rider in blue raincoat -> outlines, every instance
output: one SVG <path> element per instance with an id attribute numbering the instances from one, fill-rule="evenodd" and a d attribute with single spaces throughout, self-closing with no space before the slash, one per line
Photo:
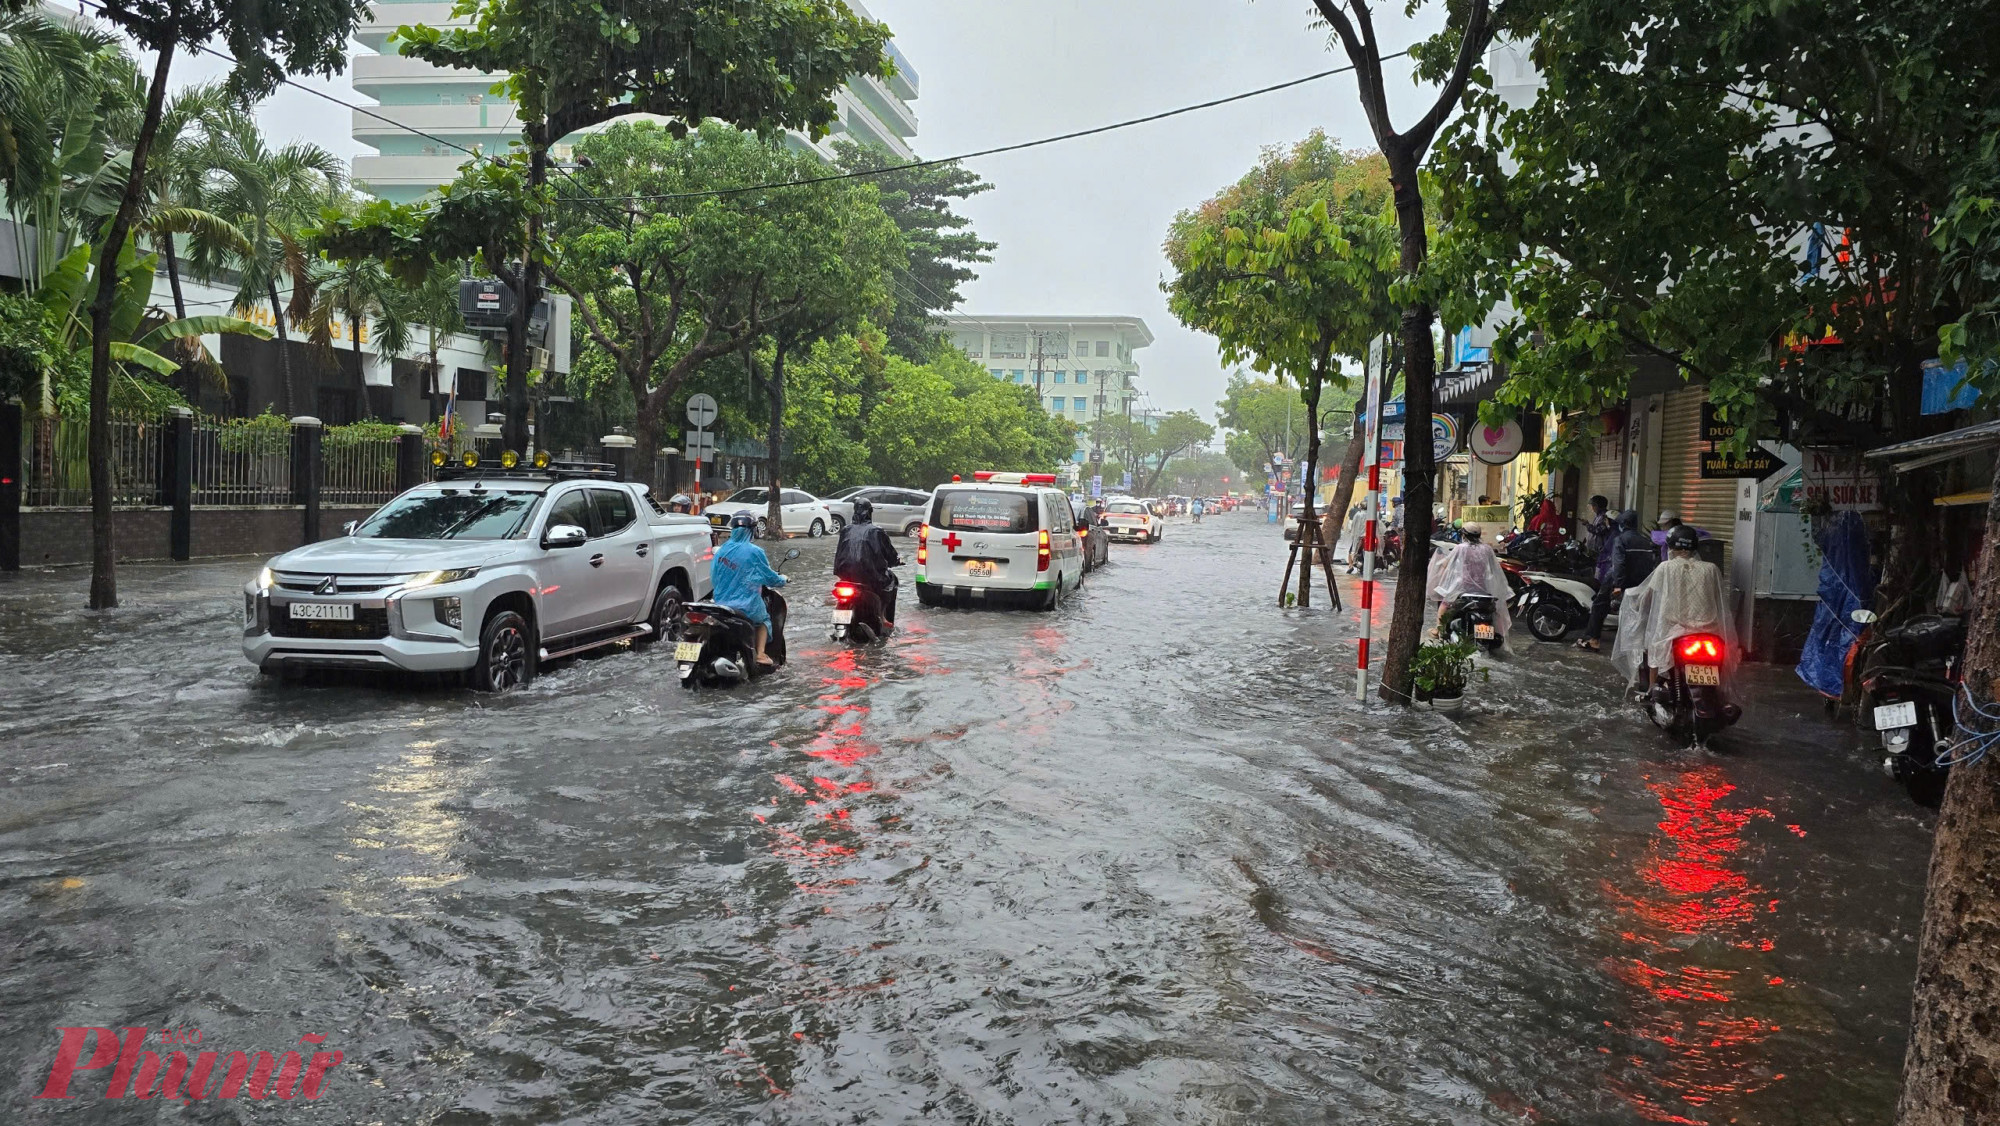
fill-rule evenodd
<path id="1" fill-rule="evenodd" d="M 773 667 L 774 663 L 765 653 L 770 625 L 770 618 L 762 596 L 763 587 L 785 587 L 788 578 L 772 569 L 765 551 L 754 543 L 756 519 L 747 513 L 739 513 L 730 519 L 730 539 L 716 550 L 712 563 L 712 600 L 741 614 L 755 624 L 755 659 L 760 666 Z"/>

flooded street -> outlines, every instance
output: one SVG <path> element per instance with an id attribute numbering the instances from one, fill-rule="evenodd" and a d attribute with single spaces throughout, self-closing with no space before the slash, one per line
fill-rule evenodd
<path id="1" fill-rule="evenodd" d="M 84 572 L 14 576 L 0 586 L 0 780 L 0 1045 L 7 1121 L 437 1123 L 1880 1123 L 1898 1091 L 1931 820 L 1873 767 L 1855 728 L 1828 720 L 1787 669 L 1750 665 L 1752 711 L 1715 754 L 1678 750 L 1619 701 L 1607 661 L 1522 637 L 1460 720 L 1352 702 L 1353 614 L 1273 609 L 1284 548 L 1259 513 L 1171 523 L 1160 545 L 1125 547 L 1058 613 L 922 610 L 908 593 L 890 644 L 856 653 L 825 640 L 832 540 L 797 541 L 789 668 L 748 688 L 687 694 L 662 650 L 565 663 L 506 698 L 376 679 L 279 684 L 241 660 L 239 588 L 254 562 L 125 568 L 120 612 L 83 612 Z M 65 1025 L 200 1029 L 205 1049 L 285 1052 L 310 1033 L 345 1055 L 317 1102 L 104 1100 L 107 1070 L 77 1073 L 71 1102 L 37 1101 Z"/>

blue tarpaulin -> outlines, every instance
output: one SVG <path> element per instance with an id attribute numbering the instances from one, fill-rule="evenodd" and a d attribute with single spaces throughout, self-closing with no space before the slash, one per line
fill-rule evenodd
<path id="1" fill-rule="evenodd" d="M 1837 698 L 1843 693 L 1845 658 L 1862 627 L 1852 621 L 1851 612 L 1871 606 L 1876 581 L 1869 562 L 1869 549 L 1865 527 L 1858 513 L 1841 512 L 1819 542 L 1824 557 L 1818 584 L 1819 605 L 1796 670 L 1803 681 L 1824 695 Z"/>

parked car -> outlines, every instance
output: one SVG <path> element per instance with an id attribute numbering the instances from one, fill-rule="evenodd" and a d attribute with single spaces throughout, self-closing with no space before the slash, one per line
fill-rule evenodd
<path id="1" fill-rule="evenodd" d="M 821 537 L 838 528 L 834 513 L 824 502 L 801 490 L 781 489 L 782 529 L 784 533 Z M 767 538 L 768 505 L 770 490 L 764 487 L 751 487 L 738 490 L 724 500 L 705 508 L 704 514 L 713 528 L 726 528 L 731 517 L 741 511 L 758 518 L 757 537 Z"/>
<path id="2" fill-rule="evenodd" d="M 1292 503 L 1283 522 L 1283 538 L 1288 541 L 1296 539 L 1300 521 L 1303 517 L 1305 509 L 1304 501 Z"/>
<path id="3" fill-rule="evenodd" d="M 328 668 L 464 673 L 479 690 L 502 691 L 528 683 L 542 662 L 626 640 L 646 644 L 672 634 L 685 604 L 710 592 L 708 527 L 699 516 L 666 513 L 639 484 L 616 481 L 608 471 L 557 469 L 442 471 L 440 480 L 408 490 L 338 536 L 272 558 L 244 591 L 243 651 L 266 674 Z"/>
<path id="4" fill-rule="evenodd" d="M 873 522 L 890 533 L 914 537 L 918 526 L 922 524 L 927 514 L 931 496 L 928 492 L 883 486 L 855 486 L 844 489 L 824 501 L 834 516 L 836 531 L 851 522 L 853 501 L 865 496 L 874 506 Z"/>

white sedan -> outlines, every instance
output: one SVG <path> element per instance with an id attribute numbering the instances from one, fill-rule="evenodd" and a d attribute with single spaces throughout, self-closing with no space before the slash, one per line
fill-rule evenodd
<path id="1" fill-rule="evenodd" d="M 838 527 L 834 513 L 824 502 L 800 490 L 782 489 L 780 495 L 783 531 L 787 534 L 802 534 L 814 537 L 824 536 Z M 708 507 L 704 512 L 713 527 L 726 528 L 731 517 L 739 513 L 747 513 L 758 520 L 757 534 L 760 539 L 767 537 L 770 490 L 763 487 L 751 487 L 739 490 L 724 500 Z"/>

